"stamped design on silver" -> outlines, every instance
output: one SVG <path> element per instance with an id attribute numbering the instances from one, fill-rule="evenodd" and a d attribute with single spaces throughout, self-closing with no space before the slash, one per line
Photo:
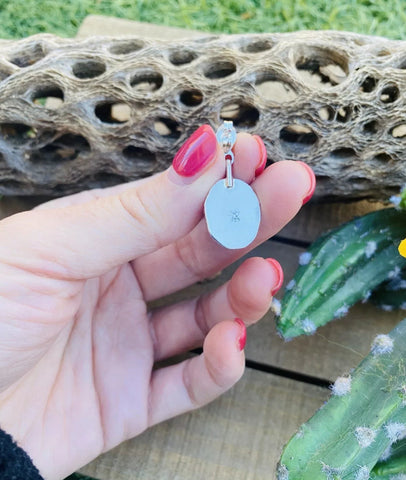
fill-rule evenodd
<path id="1" fill-rule="evenodd" d="M 233 178 L 232 171 L 232 166 L 234 162 L 234 155 L 231 150 L 236 140 L 236 132 L 231 121 L 225 121 L 216 133 L 217 139 L 223 148 L 225 161 L 225 178 L 216 182 L 210 190 L 205 201 L 204 208 L 208 231 L 215 240 L 228 249 L 239 249 L 247 247 L 257 236 L 261 218 L 260 206 L 257 196 L 251 187 L 243 181 Z"/>

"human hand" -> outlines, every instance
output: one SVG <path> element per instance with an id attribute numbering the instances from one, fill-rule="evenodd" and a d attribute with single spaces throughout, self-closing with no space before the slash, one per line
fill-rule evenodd
<path id="1" fill-rule="evenodd" d="M 251 184 L 261 203 L 262 221 L 256 241 L 245 250 L 227 250 L 215 242 L 208 233 L 203 216 L 203 202 L 211 186 L 224 175 L 224 157 L 215 140 L 214 132 L 206 126 L 197 131 L 188 145 L 183 147 L 169 169 L 150 178 L 107 189 L 90 191 L 50 202 L 33 211 L 21 213 L 0 221 L 0 426 L 9 433 L 30 456 L 46 480 L 63 478 L 101 454 L 155 424 L 208 403 L 231 387 L 243 374 L 245 327 L 233 318 L 241 318 L 247 326 L 259 320 L 269 308 L 272 294 L 281 285 L 282 273 L 278 262 L 251 257 L 239 267 L 230 281 L 209 294 L 152 312 L 147 311 L 146 302 L 159 298 L 209 276 L 228 265 L 277 232 L 295 215 L 314 189 L 314 176 L 299 162 L 279 162 L 265 169 L 264 146 L 250 134 L 238 134 L 235 146 L 234 176 Z M 153 363 L 203 345 L 203 354 L 177 364 L 154 371 Z M 192 154 L 194 162 L 186 162 Z"/>

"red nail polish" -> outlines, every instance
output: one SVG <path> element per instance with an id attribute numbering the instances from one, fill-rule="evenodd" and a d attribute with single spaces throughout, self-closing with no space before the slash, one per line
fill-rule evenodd
<path id="1" fill-rule="evenodd" d="M 316 178 L 314 173 L 310 166 L 309 166 L 305 163 L 301 161 L 298 161 L 307 171 L 309 175 L 311 185 L 307 194 L 303 199 L 303 205 L 308 202 L 311 198 L 315 190 L 316 184 Z"/>
<path id="2" fill-rule="evenodd" d="M 259 176 L 263 171 L 265 168 L 267 160 L 267 153 L 265 145 L 263 141 L 260 136 L 256 135 L 253 135 L 253 138 L 257 141 L 259 148 L 260 156 L 260 160 L 256 168 L 255 173 L 255 177 Z"/>
<path id="3" fill-rule="evenodd" d="M 217 147 L 217 142 L 215 134 L 212 128 L 208 125 L 203 125 L 196 130 L 182 146 L 176 154 L 172 164 L 174 169 L 179 175 L 189 177 L 194 175 L 200 171 L 214 159 Z"/>
<path id="4" fill-rule="evenodd" d="M 237 341 L 237 344 L 240 351 L 242 351 L 244 348 L 246 344 L 246 327 L 244 323 L 241 319 L 237 318 L 235 318 L 235 321 L 240 327 L 241 332 L 239 337 Z"/>
<path id="5" fill-rule="evenodd" d="M 281 266 L 277 260 L 270 258 L 266 258 L 267 262 L 272 266 L 277 275 L 277 279 L 278 279 L 276 284 L 271 291 L 271 295 L 273 296 L 278 292 L 281 287 L 283 283 L 284 277 L 283 271 Z"/>

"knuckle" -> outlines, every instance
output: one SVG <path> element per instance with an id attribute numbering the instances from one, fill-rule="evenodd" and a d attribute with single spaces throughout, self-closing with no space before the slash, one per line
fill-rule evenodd
<path id="1" fill-rule="evenodd" d="M 162 243 L 158 232 L 162 229 L 162 225 L 159 224 L 165 219 L 160 213 L 159 209 L 154 200 L 154 196 L 147 191 L 146 191 L 140 186 L 139 188 L 135 188 L 121 193 L 117 197 L 123 210 L 136 224 L 137 228 L 142 228 L 148 234 L 148 238 L 152 239 L 157 248 L 160 248 Z"/>
<path id="2" fill-rule="evenodd" d="M 192 408 L 198 408 L 202 405 L 197 396 L 194 386 L 193 378 L 190 371 L 191 361 L 185 363 L 182 374 L 182 380 L 188 397 Z"/>
<path id="3" fill-rule="evenodd" d="M 178 260 L 182 264 L 189 275 L 191 283 L 192 282 L 198 281 L 211 275 L 210 274 L 207 269 L 207 265 L 202 265 L 202 257 L 199 251 L 196 247 L 196 244 L 191 235 L 187 235 L 175 242 L 175 254 Z"/>
<path id="4" fill-rule="evenodd" d="M 204 338 L 210 329 L 208 318 L 209 318 L 208 306 L 210 302 L 210 298 L 211 294 L 209 294 L 200 296 L 196 299 L 194 315 L 196 325 Z"/>

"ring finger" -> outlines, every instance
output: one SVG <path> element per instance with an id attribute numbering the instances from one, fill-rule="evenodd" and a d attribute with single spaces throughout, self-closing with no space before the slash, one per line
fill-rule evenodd
<path id="1" fill-rule="evenodd" d="M 236 271 L 230 280 L 212 292 L 200 296 L 194 299 L 178 303 L 152 312 L 150 319 L 152 334 L 154 341 L 155 362 L 164 359 L 197 347 L 203 344 L 204 339 L 213 326 L 227 319 L 240 318 L 248 325 L 252 324 L 259 320 L 268 310 L 273 296 L 279 289 L 283 281 L 283 273 L 280 265 L 276 260 L 253 257 L 246 260 Z"/>

